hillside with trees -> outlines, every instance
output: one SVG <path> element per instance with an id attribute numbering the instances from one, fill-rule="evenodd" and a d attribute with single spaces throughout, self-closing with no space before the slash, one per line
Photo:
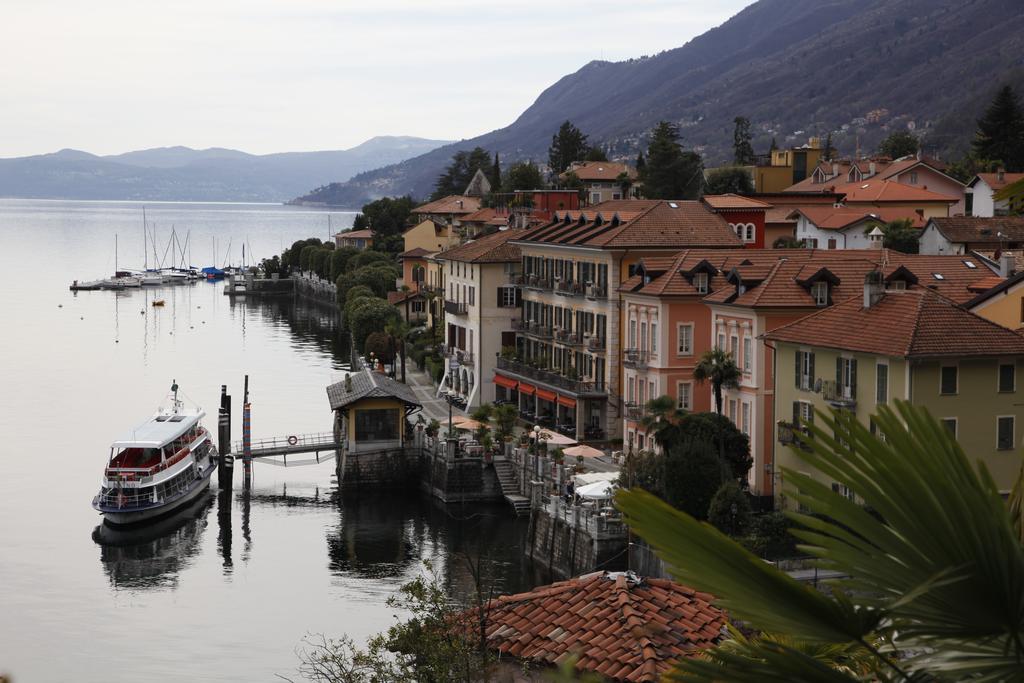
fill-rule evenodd
<path id="1" fill-rule="evenodd" d="M 749 141 L 755 151 L 766 151 L 774 140 L 779 147 L 806 142 L 808 135 L 828 136 L 840 156 L 873 149 L 892 132 L 913 129 L 927 154 L 947 158 L 967 153 L 977 120 L 1000 87 L 1007 83 L 1024 92 L 1024 17 L 1018 0 L 832 0 L 759 0 L 723 24 L 671 51 L 621 62 L 594 61 L 552 85 L 509 126 L 385 168 L 363 173 L 332 187 L 333 203 L 352 207 L 384 195 L 429 196 L 438 176 L 456 152 L 480 147 L 498 155 L 507 165 L 526 160 L 547 160 L 547 146 L 567 118 L 589 135 L 586 143 L 614 159 L 634 160 L 662 119 L 677 126 L 683 147 L 701 153 L 709 167 L 733 162 L 735 119 L 740 115 L 749 121 Z"/>

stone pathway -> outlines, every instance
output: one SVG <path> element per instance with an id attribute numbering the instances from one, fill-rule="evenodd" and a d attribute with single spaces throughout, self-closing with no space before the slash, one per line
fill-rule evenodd
<path id="1" fill-rule="evenodd" d="M 417 415 L 422 414 L 426 420 L 435 419 L 441 422 L 447 421 L 448 417 L 449 404 L 444 400 L 435 396 L 436 388 L 427 372 L 415 370 L 415 365 L 407 362 L 406 373 L 407 385 L 411 387 L 423 406 L 423 411 Z M 466 416 L 466 412 L 452 405 L 452 416 Z M 414 422 L 417 416 L 413 416 Z"/>

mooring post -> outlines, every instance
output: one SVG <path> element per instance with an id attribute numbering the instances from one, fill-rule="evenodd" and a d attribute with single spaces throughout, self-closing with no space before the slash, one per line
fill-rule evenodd
<path id="1" fill-rule="evenodd" d="M 244 382 L 244 389 L 242 429 L 243 469 L 244 473 L 243 484 L 243 488 L 247 490 L 251 487 L 252 464 L 251 443 L 251 407 L 249 401 L 249 393 L 248 389 L 249 381 L 248 375 L 245 375 Z"/>
<path id="2" fill-rule="evenodd" d="M 218 416 L 219 457 L 218 462 L 218 480 L 220 489 L 232 489 L 233 461 L 234 457 L 231 453 L 230 433 L 231 399 L 226 390 L 226 385 L 222 385 L 221 400 Z"/>

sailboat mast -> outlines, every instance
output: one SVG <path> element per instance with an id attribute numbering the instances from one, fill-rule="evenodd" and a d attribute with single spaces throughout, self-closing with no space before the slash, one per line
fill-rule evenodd
<path id="1" fill-rule="evenodd" d="M 115 233 L 115 277 L 117 276 L 118 268 L 118 235 L 119 234 Z"/>
<path id="2" fill-rule="evenodd" d="M 143 225 L 144 247 L 144 270 L 148 270 L 148 266 L 147 235 L 147 228 L 146 211 L 145 206 L 142 207 L 143 215 Z"/>

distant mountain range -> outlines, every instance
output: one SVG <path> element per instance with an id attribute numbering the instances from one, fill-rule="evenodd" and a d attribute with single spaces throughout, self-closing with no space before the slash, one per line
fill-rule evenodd
<path id="1" fill-rule="evenodd" d="M 765 153 L 773 137 L 780 146 L 802 144 L 811 135 L 833 134 L 833 143 L 842 153 L 870 152 L 889 131 L 912 129 L 922 136 L 927 153 L 946 157 L 966 151 L 976 119 L 999 85 L 1008 81 L 1024 94 L 1024 11 L 1020 0 L 759 0 L 720 26 L 677 48 L 657 55 L 615 63 L 594 61 L 550 86 L 508 127 L 435 149 L 428 153 L 324 187 L 302 199 L 354 207 L 379 196 L 408 194 L 422 198 L 430 193 L 437 177 L 455 151 L 480 146 L 500 154 L 505 163 L 520 159 L 546 160 L 546 150 L 560 123 L 568 118 L 615 157 L 633 158 L 653 125 L 663 119 L 679 123 L 684 144 L 702 151 L 709 166 L 730 160 L 734 116 L 747 116 L 753 123 L 755 150 Z"/>
<path id="2" fill-rule="evenodd" d="M 66 149 L 50 154 L 16 158 L 0 159 L 0 196 L 30 198 L 199 201 L 285 201 L 329 180 L 345 180 L 357 173 L 415 157 L 447 143 L 443 141 L 401 136 L 379 136 L 347 150 L 285 153 L 255 155 L 231 149 L 213 148 L 198 150 L 180 146 L 142 150 L 115 155 L 99 156 L 76 150 Z"/>

